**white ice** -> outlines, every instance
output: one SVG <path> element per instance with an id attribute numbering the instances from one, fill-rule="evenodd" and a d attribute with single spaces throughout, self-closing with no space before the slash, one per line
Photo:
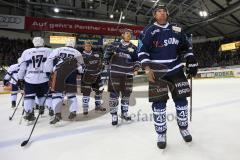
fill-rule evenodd
<path id="1" fill-rule="evenodd" d="M 54 160 L 71 160 L 75 159 L 88 160 L 98 160 L 96 159 L 108 160 L 188 160 L 192 159 L 197 160 L 239 160 L 240 156 L 240 83 L 240 79 L 211 79 L 207 80 L 193 80 L 193 120 L 190 124 L 189 128 L 193 137 L 193 142 L 190 144 L 186 144 L 181 137 L 175 121 L 172 121 L 172 113 L 176 114 L 173 102 L 169 100 L 167 109 L 168 117 L 167 148 L 163 151 L 159 150 L 156 145 L 156 134 L 154 129 L 153 123 L 148 116 L 148 121 L 146 121 L 146 115 L 150 116 L 151 112 L 150 104 L 146 98 L 137 98 L 135 106 L 131 107 L 129 112 L 135 115 L 134 121 L 130 124 L 120 122 L 119 128 L 111 126 L 111 115 L 107 114 L 96 119 L 73 122 L 64 122 L 64 126 L 60 127 L 54 127 L 49 125 L 49 119 L 48 114 L 40 118 L 29 144 L 25 147 L 20 146 L 21 142 L 27 138 L 31 130 L 32 126 L 26 126 L 24 121 L 20 126 L 19 121 L 22 110 L 21 107 L 16 113 L 16 115 L 11 122 L 7 119 L 13 110 L 10 107 L 9 95 L 0 95 L 0 160 L 29 160 L 27 159 L 41 160 L 49 159 Z M 145 86 L 137 86 L 134 91 L 144 90 L 148 88 Z M 81 101 L 79 96 L 79 102 Z"/>

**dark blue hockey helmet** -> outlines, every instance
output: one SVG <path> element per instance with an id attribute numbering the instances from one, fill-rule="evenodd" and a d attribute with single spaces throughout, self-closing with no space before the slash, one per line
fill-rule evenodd
<path id="1" fill-rule="evenodd" d="M 167 5 L 156 5 L 153 9 L 152 11 L 153 15 L 159 10 L 162 9 L 166 11 L 167 15 L 169 15 L 169 12 L 166 6 Z"/>

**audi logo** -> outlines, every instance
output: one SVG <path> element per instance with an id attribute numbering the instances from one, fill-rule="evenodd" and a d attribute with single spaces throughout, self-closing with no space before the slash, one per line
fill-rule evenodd
<path id="1" fill-rule="evenodd" d="M 18 24 L 22 22 L 22 19 L 18 17 L 10 17 L 0 16 L 0 23 L 11 23 Z"/>

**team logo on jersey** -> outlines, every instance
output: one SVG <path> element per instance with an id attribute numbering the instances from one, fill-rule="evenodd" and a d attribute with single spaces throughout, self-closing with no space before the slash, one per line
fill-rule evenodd
<path id="1" fill-rule="evenodd" d="M 97 64 L 98 62 L 98 60 L 91 60 L 93 61 L 89 61 L 89 64 L 93 65 L 91 64 Z"/>
<path id="2" fill-rule="evenodd" d="M 94 54 L 94 56 L 98 58 L 100 56 L 98 54 Z"/>
<path id="3" fill-rule="evenodd" d="M 134 52 L 134 49 L 132 48 L 128 48 L 129 53 L 130 52 Z"/>
<path id="4" fill-rule="evenodd" d="M 152 36 L 161 31 L 159 30 L 161 29 L 155 29 L 155 31 L 154 29 L 152 33 L 151 31 L 151 34 Z"/>
<path id="5" fill-rule="evenodd" d="M 179 41 L 179 40 L 173 37 L 172 38 L 166 39 L 164 41 L 164 46 L 168 46 L 170 44 L 174 44 L 178 45 Z"/>
<path id="6" fill-rule="evenodd" d="M 179 40 L 173 37 L 171 38 L 170 38 L 163 40 L 163 43 L 159 41 L 153 41 L 153 46 L 157 48 L 167 47 L 169 45 L 178 45 L 179 44 Z"/>
<path id="7" fill-rule="evenodd" d="M 181 32 L 181 28 L 176 26 L 172 26 L 172 30 L 177 33 L 180 32 Z"/>
<path id="8" fill-rule="evenodd" d="M 153 46 L 157 47 L 155 48 L 161 48 L 165 46 L 159 41 L 153 41 Z"/>

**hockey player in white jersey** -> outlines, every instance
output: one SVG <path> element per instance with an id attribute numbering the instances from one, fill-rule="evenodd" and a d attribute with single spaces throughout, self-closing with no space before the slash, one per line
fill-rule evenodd
<path id="1" fill-rule="evenodd" d="M 31 48 L 26 50 L 22 53 L 20 67 L 18 74 L 18 84 L 22 89 L 24 84 L 24 87 L 25 96 L 24 97 L 24 109 L 26 114 L 24 118 L 29 121 L 31 121 L 35 120 L 34 112 L 33 108 L 35 105 L 35 97 L 36 95 L 39 101 L 39 114 L 43 114 L 44 112 L 44 100 L 46 95 L 48 91 L 48 83 L 49 79 L 45 72 L 43 71 L 44 65 L 47 59 L 51 52 L 51 49 L 44 47 L 44 40 L 40 37 L 34 37 L 32 43 L 33 41 L 34 48 Z"/>
<path id="2" fill-rule="evenodd" d="M 57 70 L 62 67 L 58 67 L 65 62 L 70 59 L 74 59 L 77 61 L 78 71 L 76 67 L 71 72 L 67 71 L 69 75 L 67 79 L 70 84 L 76 87 L 77 83 L 76 84 L 77 72 L 81 72 L 83 64 L 84 64 L 82 56 L 80 52 L 75 49 L 74 50 L 75 44 L 75 40 L 70 39 L 66 41 L 65 47 L 61 47 L 54 50 L 52 54 L 49 56 L 45 65 L 45 71 L 50 73 L 55 72 L 57 76 L 58 75 L 59 75 L 61 71 Z M 55 89 L 51 89 L 55 91 L 52 94 L 52 103 L 55 115 L 55 117 L 51 122 L 50 120 L 50 124 L 54 124 L 58 122 L 62 119 L 61 114 L 62 98 L 63 90 L 56 87 Z M 66 95 L 70 103 L 69 102 L 70 108 L 69 106 L 70 115 L 67 117 L 71 120 L 75 118 L 76 117 L 76 113 L 78 109 L 77 99 L 76 97 L 76 93 L 71 92 L 64 90 L 65 93 L 66 91 Z M 56 83 L 61 83 L 59 79 L 57 77 L 58 81 Z M 52 80 L 52 83 L 55 83 L 54 80 Z"/>
<path id="3" fill-rule="evenodd" d="M 17 85 L 17 81 L 18 79 L 17 74 L 19 70 L 19 64 L 17 63 L 18 64 L 14 64 L 9 67 L 3 81 L 5 87 L 6 86 L 11 85 L 11 98 L 12 108 L 16 107 L 16 103 L 18 91 L 19 90 Z"/>

